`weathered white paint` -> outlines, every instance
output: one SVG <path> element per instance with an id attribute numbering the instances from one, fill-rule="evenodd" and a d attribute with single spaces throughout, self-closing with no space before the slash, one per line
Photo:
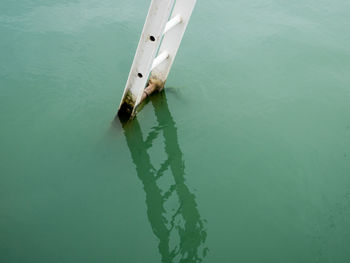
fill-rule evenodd
<path id="1" fill-rule="evenodd" d="M 133 62 L 119 108 L 124 102 L 127 96 L 133 107 L 132 116 L 136 114 L 136 109 L 140 102 L 147 81 L 150 74 L 152 78 L 156 78 L 160 80 L 164 83 L 168 75 L 172 65 L 194 7 L 196 0 L 152 0 Z M 155 58 L 158 49 L 159 55 Z M 170 14 L 171 17 L 169 21 Z M 164 36 L 162 40 L 163 33 Z"/>
<path id="2" fill-rule="evenodd" d="M 165 34 L 159 49 L 159 53 L 163 53 L 161 52 L 166 51 L 170 54 L 169 55 L 168 59 L 152 70 L 151 77 L 159 79 L 164 82 L 165 82 L 169 73 L 179 47 L 190 18 L 194 7 L 196 3 L 196 0 L 176 0 L 176 2 L 173 10 L 171 20 L 179 15 L 181 16 L 181 23 L 178 23 Z"/>
<path id="3" fill-rule="evenodd" d="M 167 22 L 171 12 L 175 0 L 152 0 L 148 13 L 139 42 L 133 62 L 122 98 L 120 107 L 123 102 L 127 94 L 129 94 L 136 108 L 140 100 L 150 72 L 152 63 L 156 54 L 158 48 Z M 152 35 L 154 37 L 154 41 L 150 40 Z"/>

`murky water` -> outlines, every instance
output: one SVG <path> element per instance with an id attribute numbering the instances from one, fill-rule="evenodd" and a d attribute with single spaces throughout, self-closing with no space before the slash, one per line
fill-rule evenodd
<path id="1" fill-rule="evenodd" d="M 196 7 L 164 92 L 154 97 L 142 110 L 135 121 L 125 126 L 113 121 L 128 74 L 150 1 L 130 0 L 45 1 L 41 0 L 21 1 L 1 0 L 0 8 L 0 262 L 8 263 L 21 262 L 168 262 L 350 262 L 350 256 L 350 15 L 350 2 L 345 0 L 249 1 L 199 1 Z"/>

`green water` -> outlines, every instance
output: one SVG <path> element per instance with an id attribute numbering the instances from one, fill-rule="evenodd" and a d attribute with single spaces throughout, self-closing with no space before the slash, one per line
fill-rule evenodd
<path id="1" fill-rule="evenodd" d="M 0 263 L 159 262 L 235 262 L 298 263 L 327 262 L 350 263 L 350 2 L 343 0 L 250 1 L 234 0 L 209 1 L 199 0 L 163 93 L 156 96 L 143 108 L 135 121 L 124 127 L 113 121 L 127 78 L 149 3 L 141 0 L 119 0 L 51 1 L 35 0 L 19 1 L 1 0 L 0 5 Z"/>

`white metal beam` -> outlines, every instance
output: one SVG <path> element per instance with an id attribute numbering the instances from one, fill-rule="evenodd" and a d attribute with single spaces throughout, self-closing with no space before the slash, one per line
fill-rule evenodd
<path id="1" fill-rule="evenodd" d="M 133 114 L 136 107 L 139 103 L 150 72 L 152 63 L 161 40 L 163 33 L 174 3 L 174 0 L 152 0 L 137 49 L 122 98 L 119 109 L 128 95 L 129 96 L 128 101 L 132 101 L 133 105 Z"/>
<path id="2" fill-rule="evenodd" d="M 126 109 L 131 118 L 136 114 L 136 108 L 140 103 L 149 75 L 151 75 L 152 80 L 157 81 L 162 88 L 166 80 L 187 26 L 195 4 L 197 0 L 152 0 L 133 62 L 119 108 L 119 113 Z M 159 55 L 155 58 L 157 51 Z"/>
<path id="3" fill-rule="evenodd" d="M 178 19 L 178 16 L 181 16 L 181 23 L 174 23 L 174 26 L 166 32 L 160 46 L 159 53 L 160 54 L 164 51 L 168 51 L 169 55 L 168 59 L 152 70 L 151 75 L 152 78 L 155 78 L 165 82 L 169 73 L 174 60 L 182 39 L 190 18 L 194 7 L 196 3 L 196 0 L 176 0 L 175 6 L 174 6 L 171 19 L 168 23 L 174 19 Z"/>

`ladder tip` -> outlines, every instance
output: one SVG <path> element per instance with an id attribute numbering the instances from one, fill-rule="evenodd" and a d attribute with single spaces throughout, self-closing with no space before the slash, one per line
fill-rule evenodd
<path id="1" fill-rule="evenodd" d="M 140 102 L 135 106 L 135 101 L 132 96 L 130 92 L 128 92 L 125 96 L 123 100 L 116 116 L 116 118 L 118 117 L 121 122 L 125 123 L 134 118 L 137 112 L 136 113 L 135 108 L 143 104 L 147 97 L 154 93 L 160 92 L 163 90 L 165 82 L 161 80 L 154 77 L 151 77 L 148 82 L 147 86 L 144 90 L 144 92 L 142 95 Z"/>
<path id="2" fill-rule="evenodd" d="M 116 117 L 118 117 L 121 122 L 124 123 L 131 119 L 132 118 L 133 106 L 129 104 L 125 101 L 124 101 L 120 107 L 119 109 Z"/>

